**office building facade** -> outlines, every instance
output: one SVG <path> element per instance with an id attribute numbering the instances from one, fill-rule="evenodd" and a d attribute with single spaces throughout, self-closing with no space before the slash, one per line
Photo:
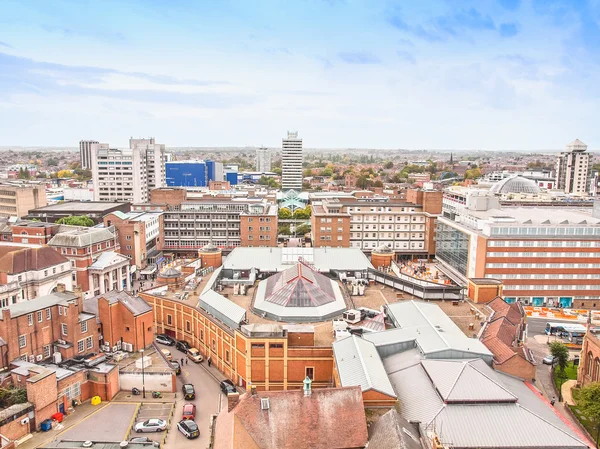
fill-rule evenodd
<path id="1" fill-rule="evenodd" d="M 20 218 L 25 216 L 32 210 L 47 205 L 45 186 L 41 184 L 33 183 L 18 183 L 0 183 L 0 217 L 16 217 Z"/>
<path id="2" fill-rule="evenodd" d="M 256 153 L 255 160 L 256 171 L 263 173 L 270 172 L 272 167 L 272 159 L 271 150 L 265 147 L 261 147 L 256 149 Z"/>
<path id="3" fill-rule="evenodd" d="M 560 154 L 557 159 L 556 166 L 556 187 L 566 193 L 573 194 L 584 194 L 589 193 L 592 174 L 592 155 L 587 152 L 587 145 L 577 139 L 567 145 L 567 151 Z"/>
<path id="4" fill-rule="evenodd" d="M 98 141 L 90 140 L 82 140 L 79 142 L 80 156 L 80 163 L 82 169 L 91 169 L 92 163 L 92 145 L 100 143 Z"/>
<path id="5" fill-rule="evenodd" d="M 282 139 L 282 191 L 292 190 L 301 191 L 302 189 L 302 172 L 303 154 L 302 150 L 303 144 L 302 139 L 298 137 L 298 132 L 288 132 L 287 137 Z"/>

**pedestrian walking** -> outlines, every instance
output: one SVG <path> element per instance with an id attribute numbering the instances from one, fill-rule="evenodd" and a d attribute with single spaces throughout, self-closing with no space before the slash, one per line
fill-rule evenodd
<path id="1" fill-rule="evenodd" d="M 185 364 L 187 365 L 189 360 L 190 359 L 185 359 Z"/>
<path id="2" fill-rule="evenodd" d="M 554 396 L 550 402 L 553 407 L 555 404 L 556 398 L 555 400 Z"/>
<path id="3" fill-rule="evenodd" d="M 181 358 L 181 366 L 183 366 L 184 362 L 184 358 Z"/>
<path id="4" fill-rule="evenodd" d="M 210 357 L 209 357 L 207 361 L 208 366 L 210 367 L 212 363 L 212 361 Z"/>

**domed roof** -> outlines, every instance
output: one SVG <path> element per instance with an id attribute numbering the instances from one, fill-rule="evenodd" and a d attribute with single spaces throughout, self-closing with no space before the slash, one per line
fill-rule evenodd
<path id="1" fill-rule="evenodd" d="M 218 248 L 214 245 L 212 243 L 208 243 L 208 244 L 204 246 L 201 248 L 201 252 L 215 252 L 219 251 L 219 248 Z"/>
<path id="2" fill-rule="evenodd" d="M 374 250 L 377 253 L 391 253 L 394 251 L 389 246 L 385 244 L 382 244 Z"/>
<path id="3" fill-rule="evenodd" d="M 490 190 L 491 193 L 500 194 L 520 193 L 533 194 L 540 194 L 540 189 L 536 182 L 530 179 L 517 175 L 513 176 L 509 177 L 502 180 L 493 185 Z"/>
<path id="4" fill-rule="evenodd" d="M 158 276 L 165 278 L 172 278 L 179 277 L 183 274 L 182 273 L 181 271 L 175 268 L 168 268 L 160 272 L 162 273 Z"/>

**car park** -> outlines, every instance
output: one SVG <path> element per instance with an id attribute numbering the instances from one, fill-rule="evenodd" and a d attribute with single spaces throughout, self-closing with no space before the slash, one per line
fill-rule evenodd
<path id="1" fill-rule="evenodd" d="M 198 427 L 196 423 L 192 420 L 184 419 L 177 424 L 178 429 L 186 438 L 191 439 L 199 437 L 200 432 Z"/>
<path id="2" fill-rule="evenodd" d="M 177 376 L 181 374 L 181 367 L 179 362 L 175 361 L 171 361 L 170 364 L 171 366 L 174 370 Z"/>
<path id="3" fill-rule="evenodd" d="M 195 417 L 196 411 L 196 407 L 193 403 L 188 403 L 183 406 L 182 416 L 182 420 L 184 420 L 188 419 L 193 420 Z"/>
<path id="4" fill-rule="evenodd" d="M 184 399 L 195 399 L 195 390 L 193 384 L 185 384 L 182 386 L 182 390 L 184 397 Z"/>
<path id="5" fill-rule="evenodd" d="M 224 379 L 220 384 L 220 388 L 222 392 L 226 395 L 230 393 L 233 393 L 237 391 L 235 386 L 231 380 L 228 379 Z"/>
<path id="6" fill-rule="evenodd" d="M 203 358 L 198 349 L 196 348 L 189 348 L 187 352 L 187 357 L 191 360 L 196 363 L 198 363 L 202 362 Z"/>
<path id="7" fill-rule="evenodd" d="M 165 430 L 167 425 L 166 421 L 159 419 L 150 419 L 143 422 L 140 422 L 135 425 L 135 431 L 139 433 L 146 432 L 160 432 Z"/>
<path id="8" fill-rule="evenodd" d="M 170 346 L 174 346 L 176 343 L 175 339 L 165 334 L 156 334 L 155 339 L 158 343 L 163 344 Z"/>
<path id="9" fill-rule="evenodd" d="M 176 349 L 177 349 L 185 353 L 191 348 L 191 345 L 187 342 L 183 340 L 178 340 L 175 345 Z"/>

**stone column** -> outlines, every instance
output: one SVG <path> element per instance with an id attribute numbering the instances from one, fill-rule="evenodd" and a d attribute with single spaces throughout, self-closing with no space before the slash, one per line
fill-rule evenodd
<path id="1" fill-rule="evenodd" d="M 109 290 L 111 290 L 113 289 L 114 281 L 114 270 L 110 270 L 109 273 Z"/>
<path id="2" fill-rule="evenodd" d="M 99 276 L 99 282 L 100 294 L 102 294 L 106 293 L 105 288 L 105 276 L 106 275 L 102 274 L 100 275 Z"/>
<path id="3" fill-rule="evenodd" d="M 127 266 L 126 273 L 126 287 L 127 291 L 131 291 L 132 287 L 131 282 L 131 277 L 130 268 L 131 267 Z"/>
<path id="4" fill-rule="evenodd" d="M 122 267 L 120 267 L 116 269 L 117 272 L 118 286 L 117 290 L 120 291 L 124 290 L 123 289 L 123 280 L 122 271 Z"/>

